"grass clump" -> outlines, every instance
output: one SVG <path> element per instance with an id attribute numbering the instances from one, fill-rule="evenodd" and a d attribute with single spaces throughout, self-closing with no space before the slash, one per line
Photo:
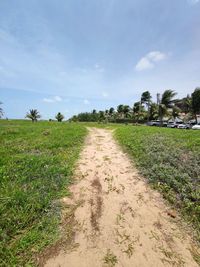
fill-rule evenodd
<path id="1" fill-rule="evenodd" d="M 137 166 L 141 172 L 155 188 L 161 191 L 166 199 L 180 210 L 190 223 L 194 225 L 197 230 L 199 239 L 200 229 L 200 135 L 198 131 L 174 129 L 169 129 L 153 127 L 135 127 L 128 126 L 124 127 L 118 127 L 115 132 L 115 136 L 120 143 L 129 153 L 133 158 Z"/>
<path id="2" fill-rule="evenodd" d="M 71 182 L 74 165 L 78 157 L 80 149 L 87 131 L 84 126 L 64 123 L 44 122 L 33 123 L 26 121 L 0 121 L 0 224 L 0 266 L 30 266 L 34 265 L 33 256 L 39 252 L 48 245 L 56 241 L 59 237 L 59 227 L 61 211 L 61 207 L 58 199 L 65 195 L 69 194 L 68 186 Z"/>

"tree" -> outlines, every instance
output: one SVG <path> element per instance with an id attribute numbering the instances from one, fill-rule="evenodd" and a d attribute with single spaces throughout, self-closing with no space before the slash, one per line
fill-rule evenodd
<path id="1" fill-rule="evenodd" d="M 198 122 L 197 119 L 197 114 L 199 114 L 200 112 L 200 87 L 199 87 L 197 88 L 196 88 L 192 94 L 192 110 L 194 114 L 196 120 L 196 124 Z"/>
<path id="2" fill-rule="evenodd" d="M 172 111 L 172 116 L 174 120 L 178 117 L 179 117 L 179 112 L 180 114 L 181 110 L 179 107 L 175 106 L 173 106 Z"/>
<path id="3" fill-rule="evenodd" d="M 3 116 L 3 110 L 0 106 L 0 118 Z M 0 102 L 0 105 L 4 104 L 1 102 Z"/>
<path id="4" fill-rule="evenodd" d="M 58 114 L 54 117 L 56 118 L 58 122 L 62 122 L 63 118 L 64 120 L 64 115 L 62 115 L 59 111 Z"/>
<path id="5" fill-rule="evenodd" d="M 123 110 L 124 106 L 124 105 L 121 104 L 117 106 L 117 111 L 119 115 L 119 117 L 121 117 L 122 118 L 124 114 L 124 108 Z"/>
<path id="6" fill-rule="evenodd" d="M 163 94 L 162 95 L 161 102 L 160 100 L 159 107 L 159 111 L 160 123 L 162 127 L 163 122 L 163 118 L 168 112 L 168 108 L 172 108 L 173 106 L 174 101 L 173 99 L 174 97 L 177 93 L 172 90 L 165 90 Z"/>
<path id="7" fill-rule="evenodd" d="M 123 113 L 126 119 L 127 118 L 130 116 L 130 109 L 129 105 L 124 105 L 123 108 Z"/>
<path id="8" fill-rule="evenodd" d="M 147 113 L 148 111 L 147 120 L 149 121 L 150 112 L 150 108 L 151 98 L 152 98 L 150 92 L 148 91 L 146 91 L 142 93 L 141 100 L 141 104 L 145 104 L 147 107 Z"/>
<path id="9" fill-rule="evenodd" d="M 105 120 L 105 116 L 104 111 L 99 111 L 99 121 L 101 121 Z"/>
<path id="10" fill-rule="evenodd" d="M 30 108 L 29 113 L 26 114 L 26 118 L 28 118 L 32 120 L 32 122 L 37 122 L 37 118 L 38 120 L 41 116 L 37 110 L 38 109 L 31 109 Z"/>
<path id="11" fill-rule="evenodd" d="M 181 112 L 185 112 L 183 113 L 187 114 L 192 111 L 192 100 L 190 96 L 188 94 L 187 96 L 181 99 L 179 99 L 175 101 L 175 105 L 179 108 L 180 108 Z"/>
<path id="12" fill-rule="evenodd" d="M 111 118 L 115 110 L 112 106 L 109 110 L 109 114 Z"/>
<path id="13" fill-rule="evenodd" d="M 142 106 L 140 101 L 135 103 L 134 104 L 133 109 L 133 113 L 137 123 L 139 121 L 137 120 L 142 120 L 144 119 L 144 115 L 145 111 L 143 106 Z"/>
<path id="14" fill-rule="evenodd" d="M 159 107 L 156 103 L 152 103 L 150 106 L 149 113 L 149 119 L 152 120 L 157 120 L 159 117 Z"/>

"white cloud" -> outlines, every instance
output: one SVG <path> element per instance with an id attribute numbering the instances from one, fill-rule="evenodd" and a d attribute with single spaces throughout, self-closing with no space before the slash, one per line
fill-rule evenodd
<path id="1" fill-rule="evenodd" d="M 155 63 L 166 59 L 167 58 L 167 54 L 163 53 L 162 53 L 159 51 L 153 51 L 151 52 L 150 52 L 139 60 L 135 67 L 136 70 L 139 71 L 145 70 L 147 69 L 151 69 L 155 67 Z"/>
<path id="2" fill-rule="evenodd" d="M 62 98 L 60 96 L 56 96 L 54 97 L 55 101 L 59 101 L 58 102 L 62 101 Z"/>
<path id="3" fill-rule="evenodd" d="M 85 105 L 89 105 L 90 104 L 89 100 L 85 99 L 83 100 L 85 101 L 83 101 Z"/>
<path id="4" fill-rule="evenodd" d="M 54 102 L 54 100 L 49 98 L 45 98 L 44 97 L 43 102 L 52 103 Z"/>
<path id="5" fill-rule="evenodd" d="M 62 101 L 62 98 L 59 96 L 56 96 L 52 98 L 45 98 L 44 97 L 43 102 L 49 103 L 60 102 Z"/>
<path id="6" fill-rule="evenodd" d="M 156 62 L 166 59 L 167 55 L 158 51 L 153 51 L 147 54 L 147 56 L 148 58 L 155 62 Z"/>
<path id="7" fill-rule="evenodd" d="M 147 69 L 152 69 L 154 66 L 155 65 L 151 63 L 148 58 L 144 57 L 142 58 L 141 58 L 139 62 L 137 64 L 135 68 L 137 71 L 141 71 Z"/>
<path id="8" fill-rule="evenodd" d="M 187 1 L 190 5 L 194 5 L 200 2 L 200 0 L 187 0 Z"/>
<path id="9" fill-rule="evenodd" d="M 103 90 L 102 95 L 105 99 L 106 98 L 108 97 L 108 93 L 104 91 Z"/>

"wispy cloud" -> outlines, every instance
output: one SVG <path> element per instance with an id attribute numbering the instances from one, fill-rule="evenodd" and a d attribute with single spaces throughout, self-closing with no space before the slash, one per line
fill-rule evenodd
<path id="1" fill-rule="evenodd" d="M 105 91 L 103 91 L 102 94 L 103 97 L 106 98 L 108 97 L 108 93 Z"/>
<path id="2" fill-rule="evenodd" d="M 43 98 L 43 102 L 50 103 L 61 102 L 62 100 L 63 99 L 59 96 L 55 96 L 52 98 Z"/>
<path id="3" fill-rule="evenodd" d="M 89 105 L 90 103 L 88 99 L 84 99 L 83 103 L 86 105 Z"/>
<path id="4" fill-rule="evenodd" d="M 151 52 L 150 52 L 139 60 L 135 67 L 136 70 L 138 71 L 142 71 L 147 69 L 151 69 L 155 67 L 156 62 L 158 62 L 166 59 L 167 58 L 167 54 L 163 53 L 159 51 L 153 51 Z"/>

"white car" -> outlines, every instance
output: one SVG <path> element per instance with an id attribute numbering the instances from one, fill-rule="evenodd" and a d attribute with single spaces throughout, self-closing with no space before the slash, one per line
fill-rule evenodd
<path id="1" fill-rule="evenodd" d="M 179 129 L 190 129 L 190 126 L 187 124 L 180 124 L 176 127 Z"/>
<path id="2" fill-rule="evenodd" d="M 200 130 L 200 123 L 195 125 L 191 128 L 194 130 Z"/>

